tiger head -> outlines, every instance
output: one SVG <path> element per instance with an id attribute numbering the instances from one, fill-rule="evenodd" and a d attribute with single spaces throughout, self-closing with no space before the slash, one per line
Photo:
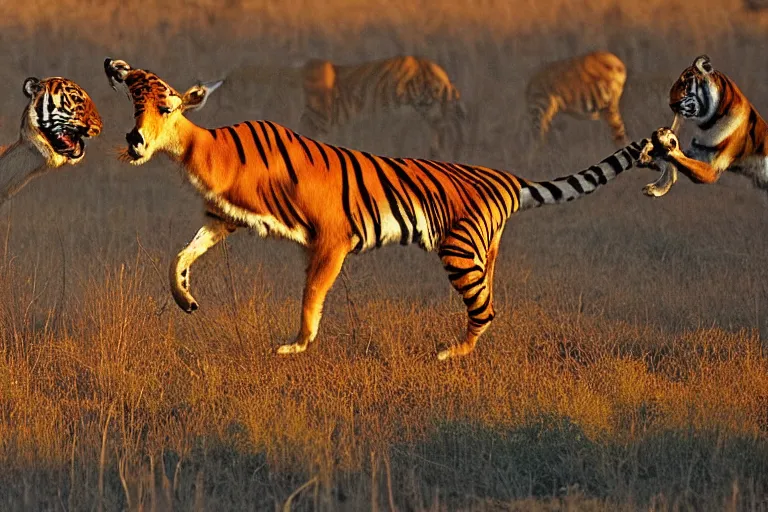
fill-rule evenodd
<path id="1" fill-rule="evenodd" d="M 719 99 L 719 90 L 715 78 L 716 72 L 713 67 L 708 56 L 702 55 L 697 57 L 691 66 L 685 69 L 670 90 L 669 105 L 674 113 L 699 122 L 703 122 L 710 118 L 716 111 Z"/>
<path id="2" fill-rule="evenodd" d="M 95 137 L 101 133 L 102 121 L 94 104 L 86 92 L 74 82 L 65 78 L 55 77 L 40 80 L 31 76 L 23 82 L 23 92 L 30 100 L 22 116 L 21 129 L 21 138 L 31 143 L 44 157 L 48 166 L 53 168 L 68 164 L 77 164 L 85 154 L 84 138 Z"/>
<path id="3" fill-rule="evenodd" d="M 140 165 L 150 160 L 154 153 L 158 151 L 179 154 L 182 150 L 179 138 L 179 129 L 183 123 L 185 112 L 202 108 L 205 104 L 210 93 L 221 85 L 221 81 L 195 84 L 183 94 L 179 94 L 174 88 L 155 74 L 147 70 L 135 69 L 124 61 L 107 58 L 104 62 L 105 72 L 112 88 L 116 90 L 116 84 L 124 85 L 133 103 L 134 109 L 135 126 L 126 136 L 128 147 L 120 157 L 134 165 Z"/>

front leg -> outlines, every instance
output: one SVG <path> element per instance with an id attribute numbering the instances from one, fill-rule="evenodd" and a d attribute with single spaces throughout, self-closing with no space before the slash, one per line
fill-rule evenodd
<path id="1" fill-rule="evenodd" d="M 658 159 L 654 160 L 652 165 L 661 168 L 661 176 L 654 182 L 647 185 L 643 188 L 643 193 L 648 196 L 655 197 L 660 197 L 666 194 L 676 182 L 678 178 L 677 173 L 677 169 L 675 165 L 665 160 Z"/>
<path id="2" fill-rule="evenodd" d="M 304 352 L 310 342 L 314 341 L 317 334 L 322 313 L 323 305 L 327 294 L 341 270 L 344 261 L 348 253 L 346 246 L 338 247 L 319 245 L 310 250 L 310 255 L 303 298 L 300 330 L 293 344 L 281 345 L 277 350 L 278 354 L 292 354 Z"/>
<path id="3" fill-rule="evenodd" d="M 200 228 L 193 239 L 176 257 L 170 267 L 170 278 L 171 292 L 176 303 L 185 312 L 190 313 L 198 309 L 198 304 L 190 292 L 190 266 L 209 249 L 235 231 L 236 227 L 218 218 L 214 218 Z"/>

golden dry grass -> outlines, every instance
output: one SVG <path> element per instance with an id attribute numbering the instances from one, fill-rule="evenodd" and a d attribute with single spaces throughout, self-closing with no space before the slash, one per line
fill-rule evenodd
<path id="1" fill-rule="evenodd" d="M 100 63 L 107 54 L 154 70 L 182 89 L 197 79 L 217 78 L 242 64 L 277 65 L 315 56 L 351 63 L 411 51 L 442 63 L 462 90 L 471 114 L 468 162 L 508 168 L 532 178 L 552 177 L 586 167 L 612 152 L 606 126 L 559 119 L 548 152 L 526 167 L 524 106 L 520 100 L 526 79 L 540 63 L 596 48 L 607 48 L 625 59 L 631 72 L 623 105 L 630 135 L 638 138 L 671 121 L 664 94 L 679 71 L 704 51 L 739 83 L 761 111 L 768 112 L 764 51 L 768 14 L 745 13 L 738 4 L 705 0 L 701 2 L 513 1 L 355 1 L 274 3 L 265 1 L 169 2 L 150 8 L 117 3 L 30 0 L 3 13 L 0 71 L 8 93 L 0 99 L 1 140 L 11 140 L 24 100 L 19 87 L 27 75 L 66 75 L 87 88 L 105 119 L 104 135 L 90 144 L 85 163 L 34 182 L 0 212 L 0 508 L 7 510 L 190 509 L 227 510 L 281 508 L 289 499 L 294 509 L 505 510 L 765 510 L 768 505 L 768 360 L 758 331 L 768 334 L 765 271 L 768 266 L 768 212 L 764 196 L 736 177 L 705 188 L 682 182 L 664 199 L 648 200 L 639 191 L 654 175 L 636 170 L 583 202 L 522 214 L 508 226 L 497 270 L 497 320 L 470 358 L 441 365 L 434 357 L 437 346 L 455 341 L 466 317 L 435 256 L 399 246 L 348 259 L 344 278 L 331 292 L 318 341 L 305 355 L 277 358 L 275 346 L 290 339 L 297 325 L 304 264 L 299 247 L 240 233 L 202 259 L 191 276 L 202 310 L 187 317 L 171 301 L 165 274 L 171 258 L 202 223 L 200 200 L 163 158 L 136 169 L 117 162 L 115 150 L 132 124 L 130 104 L 107 86 Z M 397 155 L 425 155 L 429 133 L 408 113 L 358 122 L 332 136 L 345 145 Z M 299 109 L 258 98 L 243 99 L 240 109 L 200 111 L 195 120 L 212 126 L 259 116 L 288 121 Z"/>

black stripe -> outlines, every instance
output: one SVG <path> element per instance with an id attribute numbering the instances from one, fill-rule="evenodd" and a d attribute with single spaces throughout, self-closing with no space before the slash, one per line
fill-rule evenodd
<path id="1" fill-rule="evenodd" d="M 338 148 L 349 156 L 356 179 L 356 188 L 363 201 L 363 204 L 372 220 L 374 229 L 376 246 L 380 247 L 382 243 L 381 236 L 381 222 L 380 213 L 376 204 L 369 193 L 364 181 L 364 177 L 360 163 L 356 156 L 349 150 L 345 148 Z"/>
<path id="2" fill-rule="evenodd" d="M 218 139 L 217 138 L 217 129 L 208 129 L 208 132 L 212 135 L 214 140 Z"/>
<path id="3" fill-rule="evenodd" d="M 349 183 L 347 173 L 348 173 L 346 161 L 340 150 L 334 146 L 328 146 L 336 155 L 340 163 L 342 179 L 342 194 L 343 208 L 354 234 L 358 237 L 359 241 L 357 246 L 352 251 L 356 253 L 361 251 L 365 244 L 365 240 L 360 230 L 353 217 L 351 209 L 351 200 Z"/>
<path id="4" fill-rule="evenodd" d="M 617 156 L 614 154 L 607 158 L 601 162 L 609 165 L 615 173 L 617 175 L 624 171 L 624 167 L 620 162 Z"/>
<path id="5" fill-rule="evenodd" d="M 246 164 L 246 159 L 243 147 L 240 139 L 234 128 L 230 126 L 226 127 L 234 141 L 241 164 Z"/>
<path id="6" fill-rule="evenodd" d="M 279 151 L 284 161 L 289 175 L 293 183 L 298 184 L 298 177 L 289 156 L 287 149 L 280 136 L 277 128 L 272 122 L 268 121 L 263 121 L 266 125 L 270 126 L 275 136 L 276 143 Z"/>
<path id="7" fill-rule="evenodd" d="M 289 229 L 293 229 L 295 227 L 295 223 L 283 207 L 280 200 L 277 196 L 273 187 L 269 187 L 270 189 L 271 195 L 274 201 L 278 214 L 283 222 Z"/>
<path id="8" fill-rule="evenodd" d="M 406 208 L 405 202 L 394 186 L 389 180 L 381 167 L 371 154 L 361 153 L 373 164 L 389 205 L 392 214 L 399 225 L 401 234 L 400 245 L 406 245 L 410 239 L 410 230 L 403 217 L 400 210 L 400 204 L 402 204 L 411 220 L 411 226 L 415 228 L 416 222 L 414 213 Z"/>
<path id="9" fill-rule="evenodd" d="M 311 165 L 314 165 L 314 161 L 310 151 L 308 147 L 304 141 L 302 136 L 297 134 L 296 136 L 308 159 Z"/>
<path id="10" fill-rule="evenodd" d="M 310 138 L 306 139 L 313 143 L 320 153 L 322 157 L 326 167 L 326 170 L 330 170 L 330 165 L 328 156 L 326 151 L 324 148 L 324 144 L 319 143 L 313 139 Z"/>
<path id="11" fill-rule="evenodd" d="M 245 123 L 248 127 L 251 133 L 254 143 L 263 162 L 266 168 L 269 169 L 269 162 L 262 143 L 251 121 Z"/>
<path id="12" fill-rule="evenodd" d="M 550 193 L 555 201 L 560 201 L 563 197 L 563 192 L 558 186 L 553 183 L 549 181 L 545 181 L 539 182 L 537 184 L 547 189 Z"/>
<path id="13" fill-rule="evenodd" d="M 303 217 L 294 207 L 290 198 L 286 194 L 282 187 L 280 191 L 284 199 L 285 206 L 289 211 L 290 215 L 300 224 L 304 227 L 308 234 L 310 239 L 314 238 L 316 234 L 314 227 L 307 221 Z"/>
<path id="14" fill-rule="evenodd" d="M 584 193 L 584 190 L 579 180 L 575 176 L 571 176 L 566 180 L 568 184 L 575 189 L 577 193 L 582 194 Z"/>
<path id="15" fill-rule="evenodd" d="M 525 184 L 525 189 L 528 190 L 533 199 L 540 204 L 544 204 L 544 199 L 538 190 L 533 186 L 529 184 Z"/>

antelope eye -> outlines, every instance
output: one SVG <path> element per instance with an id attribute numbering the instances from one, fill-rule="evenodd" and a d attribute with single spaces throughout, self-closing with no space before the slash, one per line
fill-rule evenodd
<path id="1" fill-rule="evenodd" d="M 163 115 L 171 113 L 172 109 L 170 107 L 164 106 L 158 106 L 158 111 Z"/>

